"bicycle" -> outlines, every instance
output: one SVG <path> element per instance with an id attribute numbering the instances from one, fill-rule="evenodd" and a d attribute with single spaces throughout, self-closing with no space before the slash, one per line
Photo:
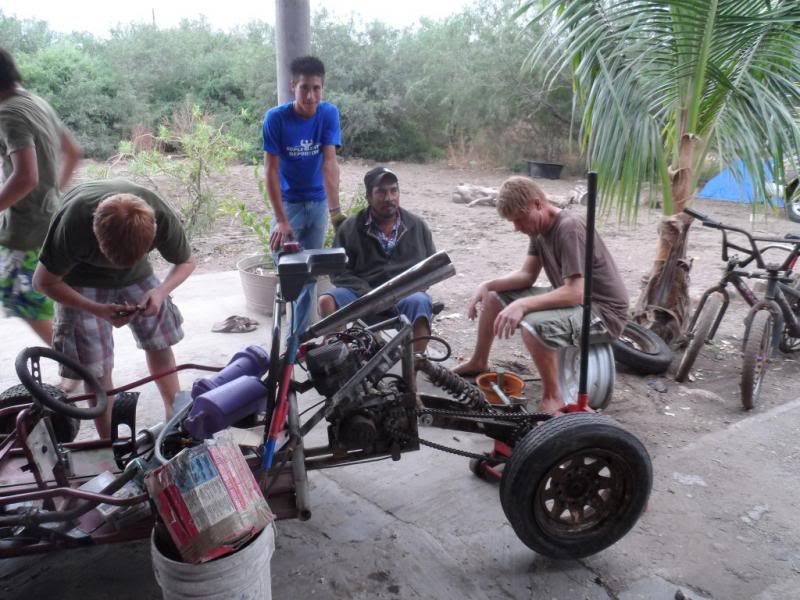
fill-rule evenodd
<path id="1" fill-rule="evenodd" d="M 741 401 L 746 410 L 752 409 L 757 401 L 772 352 L 777 348 L 784 352 L 791 352 L 800 349 L 800 282 L 791 275 L 800 252 L 800 235 L 788 234 L 783 238 L 754 236 L 740 228 L 726 225 L 692 209 L 684 209 L 685 213 L 701 221 L 704 226 L 722 231 L 722 259 L 726 264 L 721 280 L 704 292 L 688 326 L 686 335 L 687 345 L 675 376 L 677 382 L 685 381 L 694 362 L 704 344 L 712 340 L 729 305 L 728 284 L 732 284 L 734 288 L 750 307 L 745 323 L 741 385 Z M 747 283 L 746 279 L 766 280 L 766 291 L 760 300 Z M 779 250 L 789 253 L 781 263 L 765 262 L 764 253 Z M 747 238 L 750 247 L 731 242 L 727 232 L 740 234 Z M 748 271 L 744 268 L 754 263 L 759 271 Z M 745 256 L 729 255 L 729 249 L 741 252 Z"/>

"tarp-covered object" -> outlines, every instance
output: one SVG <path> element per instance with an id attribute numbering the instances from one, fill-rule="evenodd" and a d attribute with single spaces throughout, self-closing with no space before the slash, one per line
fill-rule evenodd
<path id="1" fill-rule="evenodd" d="M 696 197 L 722 200 L 744 203 L 752 203 L 755 196 L 752 177 L 741 160 L 725 169 L 706 183 Z M 764 169 L 767 182 L 773 182 L 773 177 L 771 169 L 768 163 L 764 163 Z M 777 195 L 770 199 L 774 206 L 783 206 L 783 199 Z M 774 185 L 768 185 L 767 190 L 776 190 Z"/>

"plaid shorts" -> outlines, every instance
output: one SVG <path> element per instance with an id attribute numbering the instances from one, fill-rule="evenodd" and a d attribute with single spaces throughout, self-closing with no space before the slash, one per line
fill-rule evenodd
<path id="1" fill-rule="evenodd" d="M 114 366 L 114 352 L 113 327 L 111 323 L 86 312 L 56 303 L 53 346 L 57 350 L 76 360 L 97 377 L 110 373 Z M 128 323 L 138 348 L 145 350 L 162 350 L 177 344 L 184 336 L 181 325 L 183 321 L 182 315 L 169 296 L 163 303 L 158 314 L 154 316 L 137 315 Z M 90 300 L 100 303 L 138 304 L 146 292 L 160 284 L 158 278 L 152 275 L 143 280 L 123 288 L 109 289 L 104 288 L 74 287 L 73 289 Z M 64 377 L 79 378 L 63 366 L 60 373 Z"/>
<path id="2" fill-rule="evenodd" d="M 39 250 L 13 250 L 0 245 L 0 301 L 5 309 L 10 313 L 29 321 L 46 320 L 52 320 L 54 312 L 53 302 L 46 296 L 34 290 L 32 286 L 32 278 L 38 262 Z"/>

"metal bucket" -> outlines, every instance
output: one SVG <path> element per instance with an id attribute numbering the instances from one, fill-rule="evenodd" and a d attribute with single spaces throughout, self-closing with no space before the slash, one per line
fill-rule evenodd
<path id="1" fill-rule="evenodd" d="M 274 308 L 274 300 L 278 279 L 271 257 L 264 255 L 255 255 L 240 259 L 237 263 L 247 308 L 260 314 L 271 316 Z M 256 271 L 259 267 L 263 267 L 263 272 Z"/>
<path id="2" fill-rule="evenodd" d="M 237 551 L 207 563 L 193 564 L 175 561 L 163 555 L 157 546 L 155 534 L 151 535 L 151 555 L 155 577 L 162 590 L 164 600 L 200 599 L 207 600 L 228 600 L 232 598 L 239 600 L 271 600 L 271 581 L 270 562 L 275 546 L 275 535 L 273 526 L 268 526 L 245 546 Z"/>

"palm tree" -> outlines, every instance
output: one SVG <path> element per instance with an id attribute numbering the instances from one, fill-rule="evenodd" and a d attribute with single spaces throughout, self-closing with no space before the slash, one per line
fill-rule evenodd
<path id="1" fill-rule="evenodd" d="M 550 0 L 546 2 L 527 0 L 519 11 L 544 32 L 530 53 L 527 66 L 552 65 L 551 78 L 571 68 L 580 127 L 579 138 L 591 168 L 599 172 L 603 210 L 632 220 L 642 202 L 656 203 L 659 190 L 664 216 L 659 227 L 659 244 L 652 270 L 634 311 L 637 320 L 648 323 L 668 341 L 677 337 L 688 312 L 688 272 L 692 264 L 685 259 L 686 238 L 691 219 L 680 212 L 689 204 L 697 188 L 699 172 L 710 155 L 723 165 L 740 159 L 756 181 L 757 200 L 766 201 L 765 171 L 772 168 L 777 181 L 783 178 L 784 160 L 795 164 L 800 153 L 799 109 L 800 105 L 800 2 L 793 0 Z"/>

